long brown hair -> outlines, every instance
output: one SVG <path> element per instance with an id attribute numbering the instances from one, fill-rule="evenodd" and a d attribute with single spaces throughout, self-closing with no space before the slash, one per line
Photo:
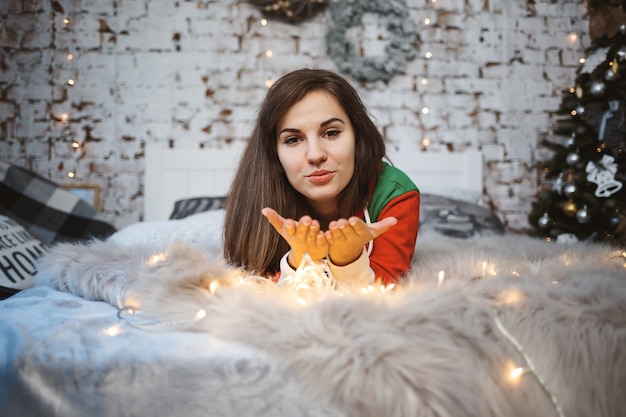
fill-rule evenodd
<path id="1" fill-rule="evenodd" d="M 227 198 L 224 228 L 224 257 L 231 265 L 262 275 L 275 274 L 278 270 L 281 257 L 289 250 L 289 246 L 261 214 L 262 207 L 271 207 L 284 217 L 296 219 L 307 213 L 316 216 L 304 197 L 294 189 L 288 181 L 277 154 L 277 125 L 289 109 L 311 91 L 325 91 L 334 97 L 350 118 L 355 138 L 355 169 L 352 179 L 339 195 L 340 216 L 347 218 L 366 204 L 371 180 L 377 175 L 379 163 L 385 155 L 384 141 L 355 89 L 344 79 L 331 71 L 316 69 L 300 69 L 284 75 L 272 85 L 260 107 L 254 129 L 242 156 Z"/>

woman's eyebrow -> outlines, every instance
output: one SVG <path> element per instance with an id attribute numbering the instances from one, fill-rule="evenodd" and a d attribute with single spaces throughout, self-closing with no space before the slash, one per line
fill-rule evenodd
<path id="1" fill-rule="evenodd" d="M 338 118 L 334 117 L 336 118 L 331 118 L 325 121 L 320 124 L 320 127 L 323 127 L 328 125 L 334 122 L 339 122 L 343 124 L 345 124 L 345 123 L 342 119 Z"/>
<path id="2" fill-rule="evenodd" d="M 345 125 L 345 122 L 340 118 L 333 117 L 325 121 L 320 124 L 320 127 L 324 127 L 334 122 L 338 122 Z M 299 129 L 295 128 L 284 128 L 278 132 L 279 137 L 280 136 L 284 133 L 299 133 L 300 131 Z"/>
<path id="3" fill-rule="evenodd" d="M 284 133 L 296 133 L 300 132 L 300 130 L 295 128 L 285 128 L 278 132 L 278 136 L 282 135 Z"/>

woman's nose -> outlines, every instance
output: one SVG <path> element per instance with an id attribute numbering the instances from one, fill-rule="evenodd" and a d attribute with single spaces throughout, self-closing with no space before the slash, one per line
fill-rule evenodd
<path id="1" fill-rule="evenodd" d="M 317 139 L 307 141 L 309 145 L 307 151 L 307 160 L 310 164 L 317 165 L 326 160 L 327 156 L 326 154 L 326 150 L 324 145 L 321 141 Z"/>

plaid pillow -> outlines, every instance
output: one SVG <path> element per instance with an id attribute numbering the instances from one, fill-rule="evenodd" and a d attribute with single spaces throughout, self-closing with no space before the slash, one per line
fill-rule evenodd
<path id="1" fill-rule="evenodd" d="M 70 191 L 32 172 L 0 160 L 0 213 L 12 218 L 43 243 L 50 244 L 57 242 L 94 238 L 105 238 L 116 231 L 115 227 L 101 218 L 92 206 Z"/>

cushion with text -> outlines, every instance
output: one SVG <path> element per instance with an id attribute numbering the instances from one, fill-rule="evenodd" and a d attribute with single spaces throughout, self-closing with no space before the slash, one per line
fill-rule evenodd
<path id="1" fill-rule="evenodd" d="M 33 236 L 14 220 L 8 217 L 0 215 L 0 299 L 5 298 L 23 289 L 29 288 L 33 286 L 33 277 L 36 272 L 37 259 L 47 250 L 47 246 Z"/>

